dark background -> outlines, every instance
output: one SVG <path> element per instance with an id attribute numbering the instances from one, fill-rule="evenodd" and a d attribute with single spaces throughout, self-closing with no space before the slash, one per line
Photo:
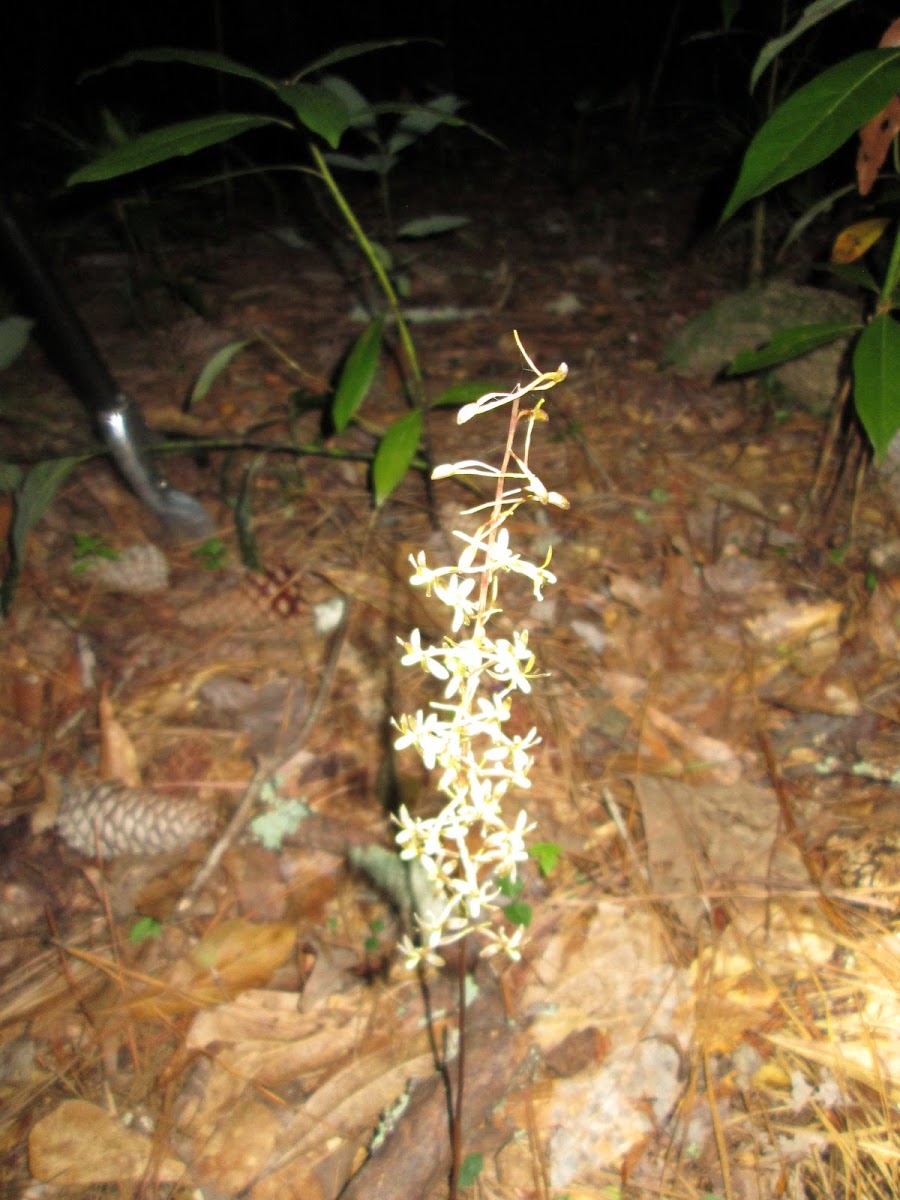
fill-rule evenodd
<path id="1" fill-rule="evenodd" d="M 208 110 L 217 85 L 206 73 L 140 66 L 78 84 L 79 75 L 131 49 L 162 45 L 221 50 L 264 71 L 287 75 L 324 52 L 344 43 L 389 37 L 432 38 L 442 45 L 414 45 L 350 64 L 345 73 L 377 99 L 394 98 L 406 87 L 423 99 L 428 90 L 453 90 L 469 102 L 469 116 L 480 123 L 496 121 L 501 133 L 525 143 L 530 136 L 548 137 L 554 122 L 571 118 L 574 100 L 587 89 L 607 101 L 632 81 L 647 95 L 661 66 L 650 117 L 664 126 L 666 117 L 705 107 L 725 112 L 747 106 L 747 74 L 765 39 L 779 33 L 782 0 L 752 0 L 739 8 L 728 35 L 713 36 L 723 25 L 718 0 L 583 2 L 508 3 L 503 0 L 332 0 L 250 0 L 125 2 L 121 0 L 32 0 L 5 14 L 1 52 L 6 100 L 3 132 L 21 146 L 45 119 L 74 119 L 97 103 L 126 103 L 152 123 Z M 854 4 L 825 21 L 791 52 L 791 69 L 801 78 L 836 58 L 873 45 L 894 14 L 890 5 L 874 2 Z M 789 21 L 797 20 L 803 5 L 790 6 Z"/>

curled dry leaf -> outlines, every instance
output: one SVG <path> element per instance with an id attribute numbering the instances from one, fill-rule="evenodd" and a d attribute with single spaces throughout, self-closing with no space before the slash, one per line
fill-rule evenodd
<path id="1" fill-rule="evenodd" d="M 109 780 L 120 780 L 130 787 L 139 788 L 141 784 L 141 779 L 136 750 L 132 741 L 121 722 L 116 717 L 108 693 L 108 687 L 104 684 L 98 706 L 100 733 L 100 773 L 103 778 Z"/>

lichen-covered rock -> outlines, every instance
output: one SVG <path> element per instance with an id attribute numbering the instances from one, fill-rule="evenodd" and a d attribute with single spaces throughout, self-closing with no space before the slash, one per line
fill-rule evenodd
<path id="1" fill-rule="evenodd" d="M 689 320 L 664 348 L 661 360 L 663 365 L 713 380 L 739 351 L 754 349 L 766 343 L 777 330 L 799 325 L 838 321 L 856 322 L 862 318 L 860 301 L 834 292 L 795 284 L 782 278 L 725 297 Z M 840 340 L 771 370 L 788 396 L 816 412 L 825 412 L 830 406 L 838 387 L 841 362 L 847 348 L 847 339 Z"/>

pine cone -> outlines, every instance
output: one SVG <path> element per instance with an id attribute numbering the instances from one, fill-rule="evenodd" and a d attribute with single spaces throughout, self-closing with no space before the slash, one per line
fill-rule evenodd
<path id="1" fill-rule="evenodd" d="M 70 785 L 65 788 L 56 817 L 56 831 L 69 847 L 92 858 L 99 852 L 105 859 L 127 854 L 144 855 L 174 851 L 210 834 L 215 826 L 215 814 L 212 808 L 189 799 L 163 796 L 152 792 L 129 788 L 117 781 Z"/>

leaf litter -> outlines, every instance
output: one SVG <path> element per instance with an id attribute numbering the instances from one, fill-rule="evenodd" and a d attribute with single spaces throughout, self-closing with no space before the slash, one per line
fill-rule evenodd
<path id="1" fill-rule="evenodd" d="M 900 1192 L 898 1014 L 897 765 L 899 761 L 897 521 L 874 484 L 837 504 L 828 530 L 805 508 L 825 421 L 798 408 L 778 415 L 740 390 L 658 372 L 654 360 L 674 325 L 724 284 L 699 260 L 673 261 L 651 287 L 646 276 L 673 216 L 650 200 L 611 211 L 616 230 L 579 232 L 537 186 L 516 196 L 516 226 L 475 258 L 465 242 L 438 251 L 418 282 L 417 304 L 468 306 L 480 270 L 482 316 L 417 332 L 421 354 L 442 387 L 517 369 L 510 329 L 521 328 L 537 361 L 568 359 L 571 378 L 553 402 L 541 476 L 571 499 L 569 511 L 515 518 L 511 535 L 552 556 L 562 589 L 542 606 L 526 590 L 505 607 L 510 628 L 526 625 L 552 675 L 536 682 L 532 717 L 544 739 L 527 805 L 539 839 L 564 850 L 550 877 L 527 871 L 525 896 L 535 913 L 522 962 L 499 973 L 480 966 L 470 1028 L 467 1147 L 485 1156 L 478 1187 L 493 1197 L 705 1196 L 891 1195 Z M 396 635 L 438 628 L 429 601 L 406 586 L 407 555 L 446 536 L 432 532 L 420 484 L 409 478 L 372 532 L 363 468 L 311 460 L 291 479 L 271 462 L 255 475 L 254 520 L 265 573 L 245 571 L 224 504 L 218 513 L 228 565 L 208 571 L 186 547 L 159 546 L 157 529 L 99 465 L 68 483 L 31 539 L 28 568 L 2 640 L 2 917 L 0 921 L 0 1161 L 18 1196 L 76 1185 L 89 1197 L 115 1182 L 122 1194 L 337 1197 L 441 1197 L 449 1158 L 445 1103 L 434 1054 L 452 1028 L 453 984 L 433 979 L 429 1033 L 420 990 L 394 954 L 397 918 L 373 884 L 348 866 L 350 847 L 390 845 L 389 804 L 429 805 L 428 781 L 413 761 L 388 755 L 387 718 L 433 698 L 396 672 Z M 170 803 L 204 807 L 219 831 L 248 793 L 261 757 L 284 768 L 254 792 L 257 808 L 295 802 L 273 848 L 236 836 L 203 887 L 182 907 L 210 846 L 192 839 L 165 854 L 79 855 L 52 833 L 54 793 L 121 779 Z M 222 340 L 258 327 L 289 342 L 309 377 L 326 378 L 355 330 L 340 279 L 310 247 L 290 260 L 255 249 L 251 277 L 271 279 L 271 291 L 241 290 L 252 269 L 246 253 L 222 256 Z M 247 352 L 191 411 L 201 432 L 272 417 L 291 388 L 288 368 Z M 70 571 L 72 533 L 101 530 L 127 562 L 166 559 L 165 590 L 122 589 Z M 148 420 L 171 405 L 169 366 L 130 369 L 138 337 L 107 313 L 112 353 L 126 386 L 139 385 Z M 293 736 L 312 710 L 329 649 L 315 612 L 338 601 L 352 607 L 336 671 L 302 752 L 292 754 Z M 441 458 L 486 457 L 447 412 L 434 413 L 432 438 Z M 438 510 L 444 530 L 466 527 L 456 514 L 472 497 L 443 484 Z M 172 474 L 216 509 L 213 485 L 200 468 L 180 462 Z M 397 398 L 383 379 L 374 415 L 393 420 Z M 490 231 L 492 215 L 472 194 L 472 230 Z M 316 278 L 315 312 L 296 276 Z M 560 220 L 568 231 L 566 258 L 555 254 Z"/>

